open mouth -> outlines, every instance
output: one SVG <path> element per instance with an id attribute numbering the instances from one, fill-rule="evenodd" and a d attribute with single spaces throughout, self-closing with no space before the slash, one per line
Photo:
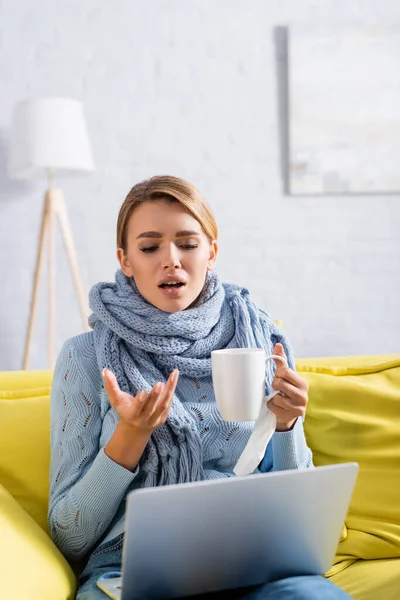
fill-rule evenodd
<path id="1" fill-rule="evenodd" d="M 166 282 L 159 285 L 159 287 L 163 289 L 170 289 L 183 287 L 185 284 L 182 282 Z"/>
<path id="2" fill-rule="evenodd" d="M 181 297 L 185 293 L 184 289 L 186 286 L 186 282 L 175 279 L 164 281 L 158 286 L 161 293 L 165 296 L 169 298 L 177 298 Z"/>

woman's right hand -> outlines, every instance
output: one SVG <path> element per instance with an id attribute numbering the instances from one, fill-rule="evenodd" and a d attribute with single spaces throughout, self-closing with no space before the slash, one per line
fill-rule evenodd
<path id="1" fill-rule="evenodd" d="M 133 431 L 149 437 L 154 430 L 164 424 L 167 419 L 178 379 L 179 373 L 178 369 L 173 370 L 165 384 L 160 382 L 156 383 L 150 392 L 142 391 L 135 396 L 130 395 L 126 392 L 121 391 L 115 376 L 109 369 L 103 369 L 103 376 L 105 388 L 107 392 L 110 403 L 117 412 L 123 424 Z"/>

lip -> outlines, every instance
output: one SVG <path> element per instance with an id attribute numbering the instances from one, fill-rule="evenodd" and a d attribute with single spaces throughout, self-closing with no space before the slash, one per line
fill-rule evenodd
<path id="1" fill-rule="evenodd" d="M 186 284 L 186 283 L 185 279 L 179 276 L 168 274 L 170 275 L 165 275 L 159 282 L 158 286 L 159 286 L 165 283 L 172 282 L 181 283 Z"/>
<path id="2" fill-rule="evenodd" d="M 184 278 L 174 275 L 166 275 L 159 281 L 158 287 L 161 293 L 165 296 L 171 298 L 178 298 L 183 295 L 185 290 L 186 282 Z M 170 283 L 168 282 L 180 283 L 184 284 L 176 288 L 174 287 L 168 288 L 170 287 L 159 287 L 165 283 Z"/>
<path id="3" fill-rule="evenodd" d="M 182 287 L 174 288 L 159 288 L 159 291 L 165 296 L 171 298 L 177 298 L 181 296 L 185 293 L 185 286 L 180 286 Z"/>

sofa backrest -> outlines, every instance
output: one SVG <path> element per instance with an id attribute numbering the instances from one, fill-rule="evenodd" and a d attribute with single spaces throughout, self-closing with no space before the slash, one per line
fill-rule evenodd
<path id="1" fill-rule="evenodd" d="M 0 372 L 0 485 L 4 486 L 43 529 L 47 530 L 48 479 L 50 452 L 50 398 L 52 371 L 15 371 L 15 372 Z"/>
<path id="2" fill-rule="evenodd" d="M 400 356 L 387 356 L 305 359 L 297 361 L 297 368 L 310 384 L 309 404 L 305 421 L 305 430 L 308 443 L 313 450 L 314 464 L 319 465 L 355 461 L 359 463 L 360 470 L 346 523 L 347 528 L 346 537 L 340 544 L 337 561 L 352 558 L 372 559 L 400 557 Z"/>

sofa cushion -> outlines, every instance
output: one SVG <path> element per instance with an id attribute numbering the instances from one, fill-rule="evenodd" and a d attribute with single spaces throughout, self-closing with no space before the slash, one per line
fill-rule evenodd
<path id="1" fill-rule="evenodd" d="M 43 529 L 47 530 L 47 516 L 50 442 L 49 433 L 50 423 L 49 404 L 52 373 L 48 371 L 25 371 L 19 372 L 0 373 L 0 482 Z"/>
<path id="2" fill-rule="evenodd" d="M 1 598 L 24 600 L 73 600 L 76 586 L 75 576 L 67 562 L 47 535 L 22 508 L 17 501 L 0 485 L 0 556 L 1 570 L 4 575 L 1 582 Z"/>
<path id="3" fill-rule="evenodd" d="M 346 522 L 347 534 L 339 545 L 336 563 L 343 561 L 343 566 L 348 566 L 350 559 L 387 559 L 400 557 L 400 487 L 399 483 L 400 465 L 400 356 L 390 356 L 305 359 L 297 361 L 297 368 L 310 383 L 309 402 L 305 423 L 305 431 L 308 442 L 313 451 L 315 464 L 320 465 L 356 461 L 360 464 L 359 474 Z"/>
<path id="4" fill-rule="evenodd" d="M 368 561 L 358 560 L 345 569 L 332 576 L 330 580 L 343 589 L 350 595 L 353 600 L 376 600 L 377 598 L 381 600 L 398 600 L 400 595 L 400 558 L 391 559 L 369 560 Z"/>

